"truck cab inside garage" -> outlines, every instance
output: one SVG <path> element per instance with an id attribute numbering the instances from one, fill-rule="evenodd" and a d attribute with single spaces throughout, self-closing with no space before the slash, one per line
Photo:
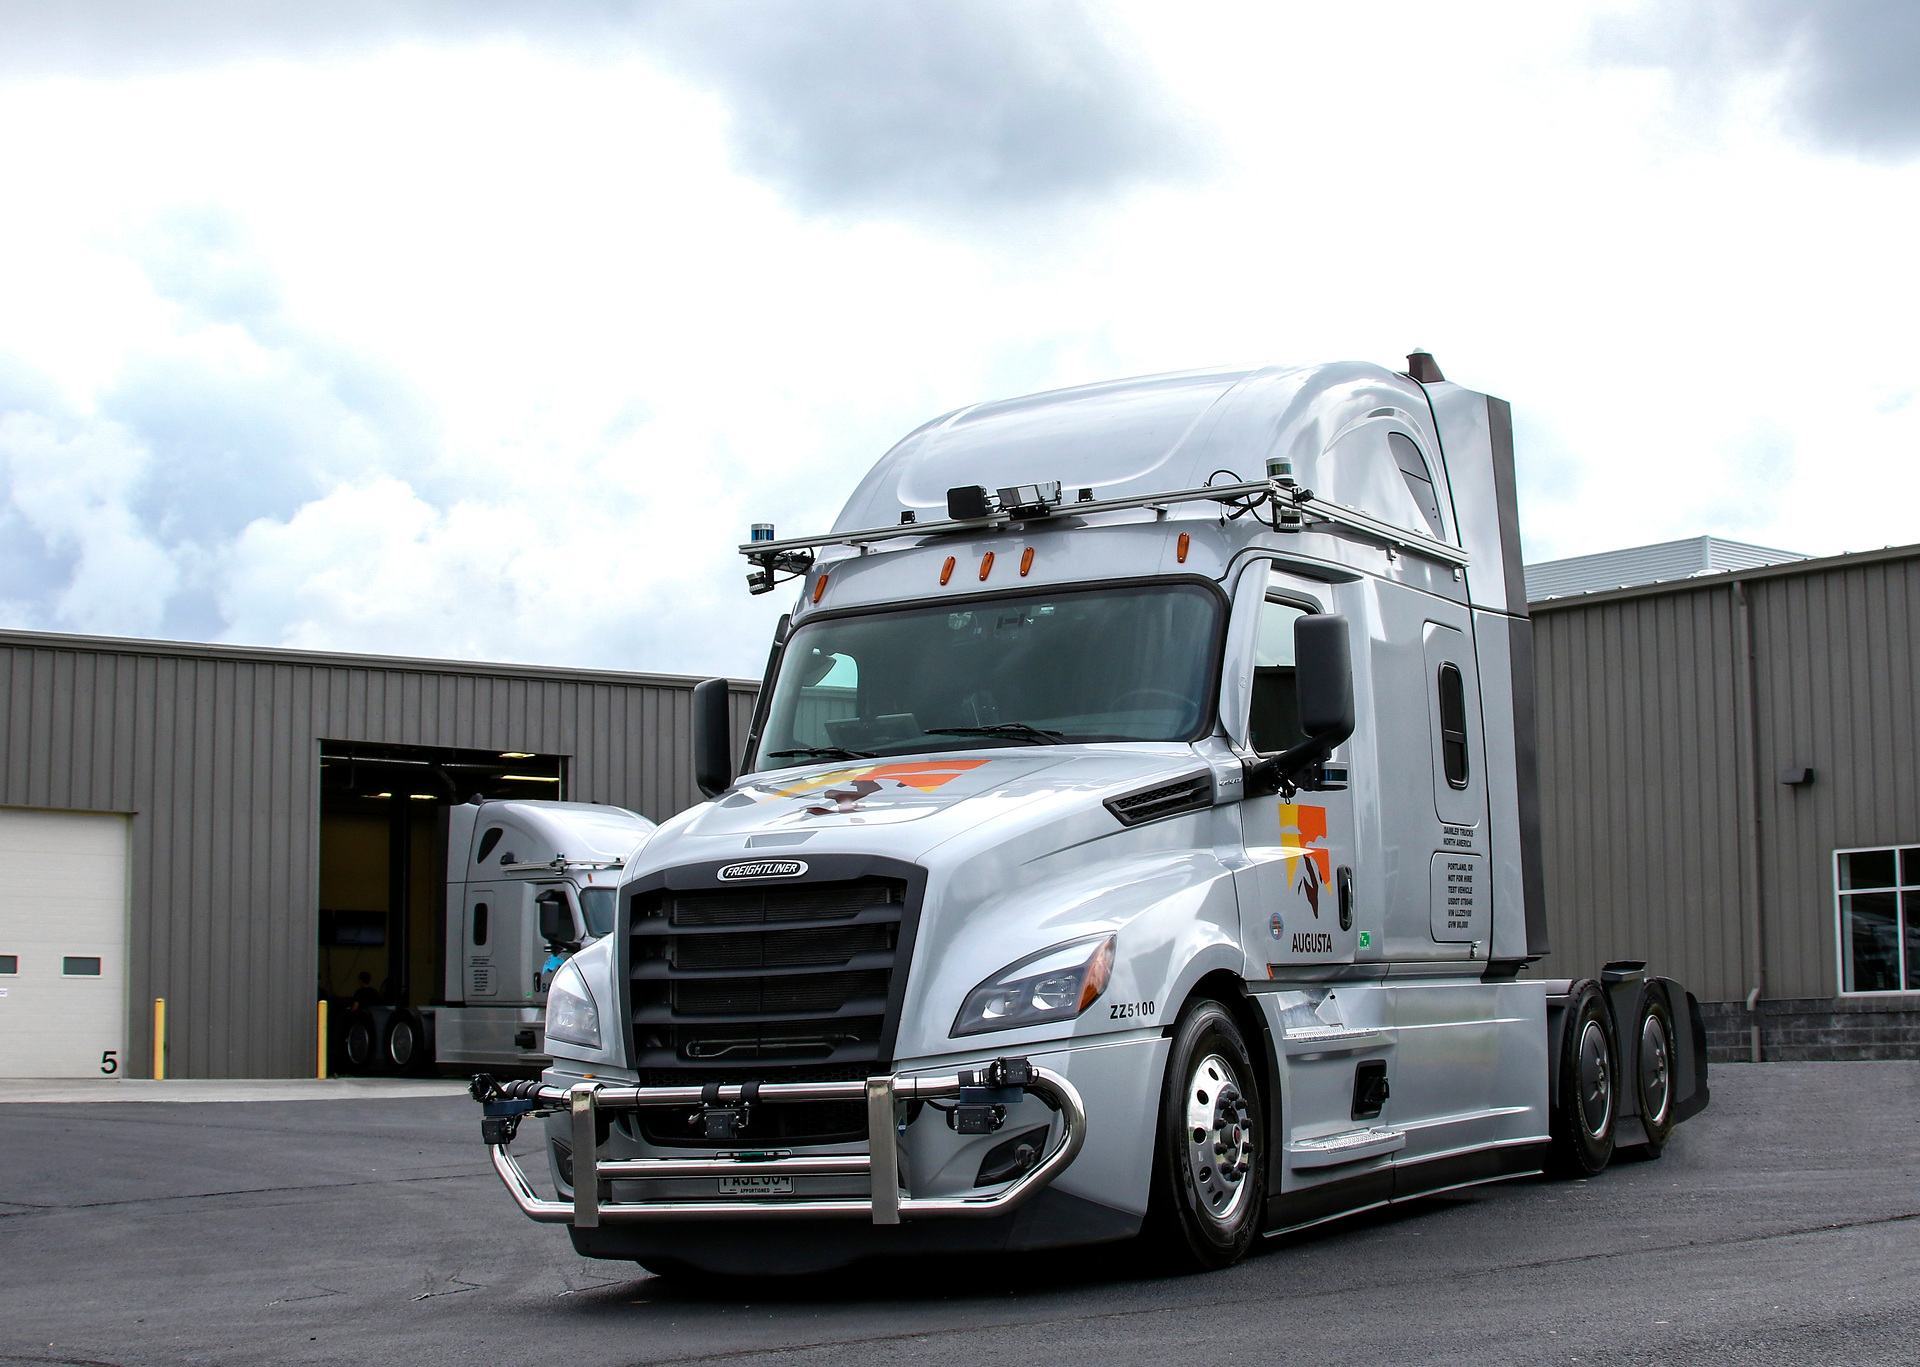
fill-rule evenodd
<path id="1" fill-rule="evenodd" d="M 475 799 L 566 800 L 565 756 L 322 740 L 320 744 L 320 837 L 318 907 L 318 996 L 329 1004 L 329 1064 L 331 1071 L 429 1071 L 434 1054 L 430 1007 L 459 999 L 460 985 L 446 974 L 448 808 Z"/>

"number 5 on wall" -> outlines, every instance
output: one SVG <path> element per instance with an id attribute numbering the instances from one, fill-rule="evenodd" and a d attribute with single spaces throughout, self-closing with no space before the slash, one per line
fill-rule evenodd
<path id="1" fill-rule="evenodd" d="M 112 1075 L 117 1073 L 119 1069 L 119 1064 L 117 1056 L 118 1050 L 103 1051 L 100 1072 L 106 1075 Z"/>

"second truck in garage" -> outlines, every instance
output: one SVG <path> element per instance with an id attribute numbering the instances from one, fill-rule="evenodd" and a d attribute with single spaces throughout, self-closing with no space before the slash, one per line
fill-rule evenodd
<path id="1" fill-rule="evenodd" d="M 710 801 L 669 820 L 623 870 L 614 931 L 574 956 L 551 981 L 543 1080 L 475 1084 L 496 1169 L 527 1216 L 567 1226 L 578 1252 L 666 1269 L 802 1272 L 876 1254 L 1054 1247 L 1144 1236 L 1176 1264 L 1217 1268 L 1269 1234 L 1394 1201 L 1543 1170 L 1598 1173 L 1621 1146 L 1652 1154 L 1708 1097 L 1700 1012 L 1682 985 L 1622 963 L 1577 980 L 1529 977 L 1546 948 L 1533 747 L 1533 687 L 1507 404 L 1448 382 L 1423 352 L 1402 373 L 1357 363 L 1147 377 L 981 405 L 932 421 L 893 447 L 855 490 L 831 533 L 782 540 L 763 527 L 745 547 L 755 592 L 796 581 L 736 779 L 721 680 L 696 689 L 696 770 Z M 541 1198 L 508 1146 L 526 1116 L 545 1116 L 542 1151 L 558 1197 Z"/>
<path id="2" fill-rule="evenodd" d="M 550 1062 L 543 1041 L 547 983 L 561 962 L 584 946 L 613 932 L 616 891 L 626 861 L 654 830 L 654 822 L 621 807 L 575 802 L 475 799 L 446 809 L 442 998 L 420 1008 L 386 1003 L 375 994 L 349 1004 L 336 1024 L 339 1042 L 335 1058 L 351 1071 L 460 1071 L 482 1066 L 501 1071 L 536 1070 Z"/>

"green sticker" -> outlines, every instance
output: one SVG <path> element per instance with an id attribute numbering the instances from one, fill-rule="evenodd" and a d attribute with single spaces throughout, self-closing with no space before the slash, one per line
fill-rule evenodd
<path id="1" fill-rule="evenodd" d="M 1369 932 L 1361 931 L 1359 934 L 1359 948 L 1364 949 L 1369 948 L 1371 943 L 1371 937 Z"/>

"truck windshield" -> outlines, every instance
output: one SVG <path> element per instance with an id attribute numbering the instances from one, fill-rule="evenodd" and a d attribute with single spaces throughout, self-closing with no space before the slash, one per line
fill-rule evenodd
<path id="1" fill-rule="evenodd" d="M 806 624 L 794 633 L 782 658 L 754 767 L 775 768 L 815 760 L 1010 745 L 1195 739 L 1208 718 L 1221 607 L 1215 594 L 1197 585 L 1156 585 L 1012 597 L 999 600 L 886 611 Z"/>

